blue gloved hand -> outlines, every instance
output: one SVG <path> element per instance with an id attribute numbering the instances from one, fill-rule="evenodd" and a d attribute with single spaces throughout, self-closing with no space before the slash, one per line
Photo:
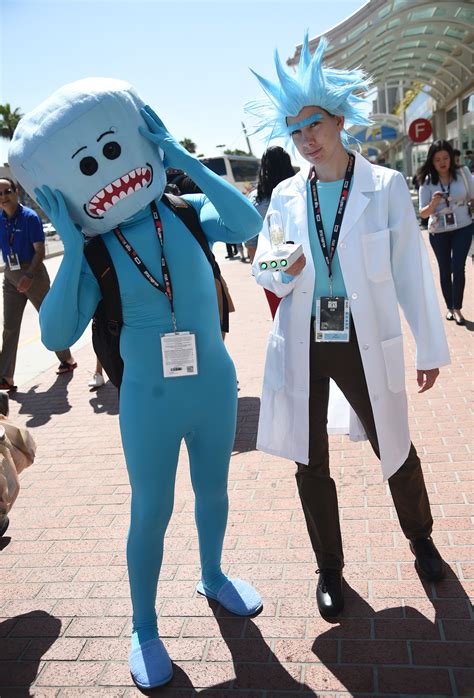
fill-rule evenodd
<path id="1" fill-rule="evenodd" d="M 179 144 L 169 132 L 161 120 L 148 104 L 140 110 L 149 130 L 143 127 L 139 127 L 139 133 L 163 150 L 164 154 L 164 158 L 163 162 L 165 169 L 170 167 L 187 171 L 187 167 L 189 167 L 189 161 L 195 162 L 197 160 L 191 156 L 188 151 Z"/>
<path id="2" fill-rule="evenodd" d="M 47 185 L 34 190 L 38 203 L 59 234 L 64 244 L 65 252 L 69 251 L 82 253 L 84 245 L 84 239 L 80 227 L 74 224 L 70 216 L 62 194 L 59 190 L 52 191 Z"/>

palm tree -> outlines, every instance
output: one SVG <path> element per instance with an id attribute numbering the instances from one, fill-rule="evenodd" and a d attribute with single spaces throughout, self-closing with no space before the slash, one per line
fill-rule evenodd
<path id="1" fill-rule="evenodd" d="M 12 111 L 10 104 L 8 103 L 0 106 L 0 137 L 10 140 L 12 139 L 14 131 L 23 115 L 20 112 L 19 108 L 17 108 Z"/>
<path id="2" fill-rule="evenodd" d="M 184 138 L 184 139 L 180 141 L 180 145 L 181 145 L 189 152 L 193 154 L 196 152 L 196 148 L 197 148 L 196 144 L 190 139 L 188 138 Z"/>

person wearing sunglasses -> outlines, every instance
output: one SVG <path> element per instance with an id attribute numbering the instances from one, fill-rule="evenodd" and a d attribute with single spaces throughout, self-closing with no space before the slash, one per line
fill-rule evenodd
<path id="1" fill-rule="evenodd" d="M 0 245 L 5 265 L 3 284 L 3 311 L 4 317 L 2 350 L 0 354 L 0 390 L 15 391 L 14 376 L 21 324 L 26 303 L 29 299 L 38 311 L 50 287 L 49 275 L 43 262 L 45 255 L 45 238 L 41 221 L 36 212 L 20 203 L 15 182 L 9 178 L 0 178 Z M 73 371 L 77 365 L 69 349 L 55 352 L 60 362 L 57 373 L 67 373 Z"/>

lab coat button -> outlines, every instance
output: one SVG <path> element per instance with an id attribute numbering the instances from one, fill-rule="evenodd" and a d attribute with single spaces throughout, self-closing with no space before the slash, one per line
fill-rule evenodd
<path id="1" fill-rule="evenodd" d="M 363 347 L 364 350 L 368 350 L 369 349 L 369 345 L 368 344 L 364 344 Z"/>
<path id="2" fill-rule="evenodd" d="M 358 294 L 356 293 L 352 293 L 351 297 L 354 301 L 355 300 L 358 298 Z"/>
<path id="3" fill-rule="evenodd" d="M 340 243 L 339 247 L 341 248 L 339 249 L 344 249 L 346 248 L 346 244 L 344 243 Z"/>
<path id="4" fill-rule="evenodd" d="M 377 401 L 379 398 L 379 396 L 375 394 L 372 397 L 373 401 Z"/>

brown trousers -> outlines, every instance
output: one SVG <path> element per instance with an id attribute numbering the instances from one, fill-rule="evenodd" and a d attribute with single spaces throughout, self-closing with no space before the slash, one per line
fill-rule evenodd
<path id="1" fill-rule="evenodd" d="M 347 343 L 315 343 L 312 326 L 310 346 L 310 388 L 309 411 L 310 428 L 309 443 L 309 465 L 297 463 L 296 480 L 310 538 L 319 568 L 329 568 L 342 569 L 344 563 L 336 486 L 330 475 L 329 462 L 329 449 L 327 429 L 327 416 L 329 397 L 329 379 L 332 378 L 342 391 L 362 423 L 375 454 L 380 457 L 374 420 L 361 358 L 354 327 L 351 322 L 351 341 Z M 395 507 L 403 533 L 410 539 L 430 537 L 433 523 L 420 460 L 412 443 L 406 462 L 388 481 Z"/>
<path id="2" fill-rule="evenodd" d="M 4 317 L 2 350 L 0 356 L 0 377 L 13 377 L 15 369 L 17 352 L 23 314 L 27 302 L 29 299 L 38 312 L 42 303 L 50 287 L 50 280 L 46 267 L 42 263 L 37 269 L 30 289 L 25 293 L 20 293 L 16 287 L 23 274 L 23 269 L 28 268 L 29 264 L 22 264 L 22 270 L 11 271 L 5 266 L 3 285 L 3 299 L 4 305 L 3 309 Z M 70 349 L 65 349 L 55 353 L 61 362 L 70 360 L 71 354 Z"/>

